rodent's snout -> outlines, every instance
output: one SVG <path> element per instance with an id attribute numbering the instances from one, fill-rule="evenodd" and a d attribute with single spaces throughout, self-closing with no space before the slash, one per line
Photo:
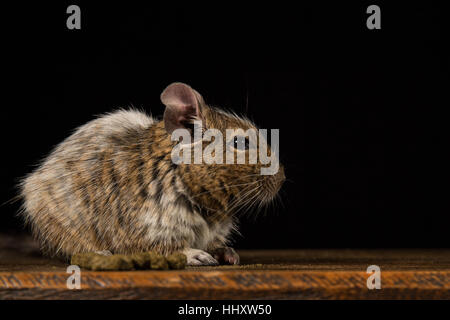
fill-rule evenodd
<path id="1" fill-rule="evenodd" d="M 283 165 L 280 164 L 278 172 L 274 175 L 266 176 L 265 185 L 270 198 L 271 198 L 275 197 L 278 192 L 283 184 L 286 178 Z"/>
<path id="2" fill-rule="evenodd" d="M 279 179 L 281 184 L 283 184 L 286 179 L 284 168 L 284 166 L 280 164 L 279 170 L 276 175 L 277 177 L 278 175 L 277 179 Z"/>
<path id="3" fill-rule="evenodd" d="M 284 168 L 284 166 L 280 164 L 279 170 L 278 171 L 275 175 L 276 183 L 278 186 L 276 191 L 277 193 L 286 179 Z"/>

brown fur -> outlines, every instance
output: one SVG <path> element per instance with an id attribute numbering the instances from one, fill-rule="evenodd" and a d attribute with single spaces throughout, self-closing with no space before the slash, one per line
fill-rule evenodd
<path id="1" fill-rule="evenodd" d="M 189 247 L 204 250 L 213 250 L 227 244 L 232 231 L 236 229 L 235 212 L 250 199 L 258 204 L 271 199 L 277 192 L 284 178 L 282 170 L 276 176 L 259 176 L 260 165 L 242 165 L 172 164 L 171 151 L 175 144 L 166 130 L 164 121 L 158 122 L 141 112 L 120 110 L 94 120 L 79 128 L 47 157 L 39 168 L 22 181 L 21 194 L 24 200 L 23 215 L 31 227 L 34 235 L 41 241 L 43 250 L 48 253 L 69 256 L 75 253 L 108 250 L 117 253 L 129 254 L 142 251 L 153 250 L 166 254 Z M 200 99 L 202 116 L 208 128 L 217 128 L 225 134 L 225 128 L 254 128 L 253 124 L 247 120 L 208 106 Z"/>

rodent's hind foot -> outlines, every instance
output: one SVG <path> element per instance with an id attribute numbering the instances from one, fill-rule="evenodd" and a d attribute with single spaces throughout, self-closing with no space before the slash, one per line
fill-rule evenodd
<path id="1" fill-rule="evenodd" d="M 95 251 L 95 253 L 100 255 L 107 256 L 112 256 L 112 252 L 108 250 L 103 250 L 99 251 Z"/>
<path id="2" fill-rule="evenodd" d="M 187 265 L 190 266 L 210 266 L 217 265 L 219 264 L 217 260 L 213 258 L 210 254 L 202 250 L 190 248 L 186 248 L 181 252 L 186 255 L 187 259 Z"/>
<path id="3" fill-rule="evenodd" d="M 236 251 L 233 248 L 229 247 L 221 247 L 211 251 L 211 255 L 221 264 L 238 265 L 240 262 L 240 258 Z"/>

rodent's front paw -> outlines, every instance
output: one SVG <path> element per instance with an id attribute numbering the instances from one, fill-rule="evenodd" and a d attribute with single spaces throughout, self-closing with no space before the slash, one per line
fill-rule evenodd
<path id="1" fill-rule="evenodd" d="M 192 266 L 200 266 L 217 265 L 219 264 L 217 260 L 213 258 L 210 254 L 202 250 L 190 248 L 186 248 L 181 252 L 186 255 L 187 259 L 187 265 Z"/>
<path id="2" fill-rule="evenodd" d="M 233 248 L 229 247 L 223 247 L 215 249 L 211 252 L 212 256 L 220 262 L 218 263 L 225 264 L 236 265 L 240 263 L 240 258 L 236 251 Z"/>

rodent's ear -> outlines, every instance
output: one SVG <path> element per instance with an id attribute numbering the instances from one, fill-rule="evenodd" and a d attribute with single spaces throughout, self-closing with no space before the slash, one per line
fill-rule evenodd
<path id="1" fill-rule="evenodd" d="M 203 103 L 203 99 L 199 93 L 186 84 L 177 82 L 169 85 L 162 93 L 160 98 L 162 102 L 166 107 L 164 114 L 164 120 L 166 131 L 170 134 L 175 130 L 179 128 L 187 128 L 195 120 L 202 120 L 201 111 L 201 104 Z"/>

